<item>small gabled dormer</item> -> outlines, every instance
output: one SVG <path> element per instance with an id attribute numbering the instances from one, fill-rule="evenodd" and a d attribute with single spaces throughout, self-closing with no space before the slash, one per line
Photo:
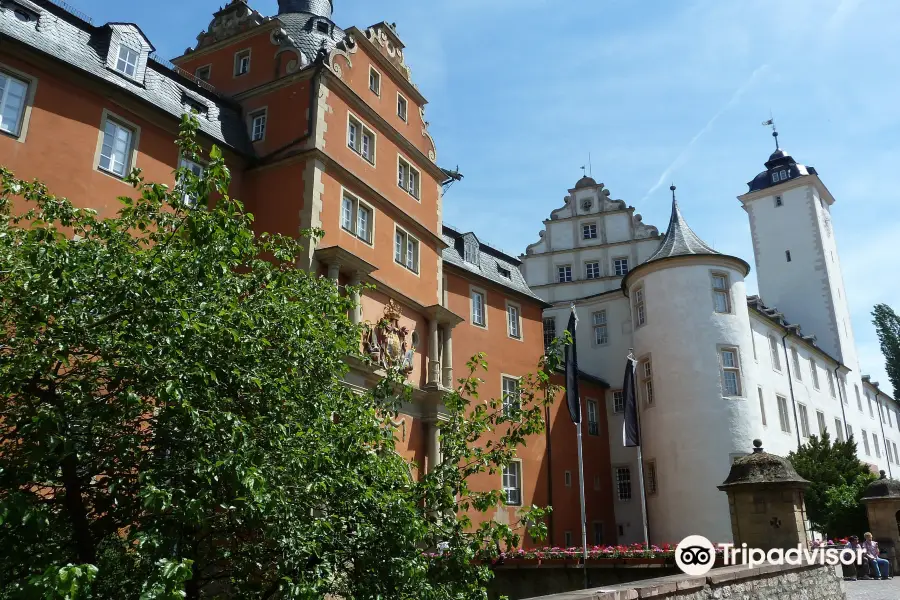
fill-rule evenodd
<path id="1" fill-rule="evenodd" d="M 465 262 L 480 268 L 480 245 L 476 236 L 471 232 L 462 235 L 458 242 L 460 245 L 458 249 L 462 255 Z"/>
<path id="2" fill-rule="evenodd" d="M 107 25 L 110 29 L 109 49 L 107 55 L 107 68 L 118 74 L 139 84 L 143 84 L 146 67 L 149 56 L 155 49 L 137 25 L 126 23 L 111 23 Z"/>

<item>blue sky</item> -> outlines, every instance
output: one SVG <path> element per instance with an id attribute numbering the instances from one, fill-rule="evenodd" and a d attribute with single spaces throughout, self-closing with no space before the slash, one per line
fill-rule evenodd
<path id="1" fill-rule="evenodd" d="M 414 79 L 430 102 L 427 112 L 442 167 L 459 167 L 466 177 L 444 197 L 445 220 L 517 256 L 537 237 L 551 210 L 558 207 L 591 155 L 594 177 L 644 216 L 644 221 L 664 229 L 668 221 L 670 180 L 676 183 L 683 212 L 696 233 L 722 252 L 753 259 L 747 218 L 737 199 L 774 148 L 770 132 L 759 124 L 773 113 L 785 148 L 801 163 L 814 166 L 837 200 L 832 210 L 862 369 L 890 390 L 870 315 L 872 305 L 884 301 L 900 311 L 900 278 L 897 266 L 900 213 L 900 3 L 881 0 L 755 0 L 746 2 L 641 0 L 335 0 L 335 22 L 344 27 L 396 21 Z M 183 53 L 225 0 L 155 0 L 151 2 L 69 0 L 96 21 L 138 22 L 162 55 L 170 58 Z M 254 0 L 251 5 L 267 15 L 276 13 L 277 0 Z M 757 289 L 752 272 L 747 286 L 752 294 Z"/>

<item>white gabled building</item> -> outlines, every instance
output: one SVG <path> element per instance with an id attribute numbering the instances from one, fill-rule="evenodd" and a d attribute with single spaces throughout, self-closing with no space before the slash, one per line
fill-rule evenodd
<path id="1" fill-rule="evenodd" d="M 731 527 L 726 496 L 715 488 L 726 478 L 732 459 L 750 452 L 753 438 L 762 438 L 767 452 L 784 455 L 824 430 L 841 439 L 854 434 L 862 461 L 900 477 L 900 405 L 860 372 L 829 208 L 835 201 L 813 168 L 801 165 L 779 148 L 740 200 L 750 219 L 760 296 L 746 297 L 744 280 L 751 268 L 743 259 L 718 253 L 695 235 L 684 219 L 673 194 L 672 215 L 664 237 L 621 200 L 610 200 L 607 189 L 584 176 L 545 223 L 540 241 L 527 247 L 521 270 L 533 291 L 553 306 L 545 311 L 545 339 L 562 332 L 573 301 L 579 314 L 579 367 L 611 384 L 607 404 L 617 531 L 623 544 L 642 540 L 641 511 L 635 450 L 622 447 L 621 387 L 626 357 L 632 349 L 636 360 L 650 535 L 652 542 L 677 542 L 689 534 L 701 534 L 713 540 L 731 540 Z"/>

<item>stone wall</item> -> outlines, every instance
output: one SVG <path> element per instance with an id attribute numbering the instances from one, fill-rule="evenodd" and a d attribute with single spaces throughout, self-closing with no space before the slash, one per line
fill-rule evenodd
<path id="1" fill-rule="evenodd" d="M 538 597 L 542 600 L 635 600 L 651 597 L 658 600 L 669 598 L 680 600 L 715 600 L 726 598 L 733 600 L 845 600 L 845 589 L 840 566 L 807 565 L 803 566 L 767 566 L 751 569 L 741 566 L 716 569 L 704 576 L 696 577 L 677 575 L 642 581 L 638 584 L 627 584 Z"/>

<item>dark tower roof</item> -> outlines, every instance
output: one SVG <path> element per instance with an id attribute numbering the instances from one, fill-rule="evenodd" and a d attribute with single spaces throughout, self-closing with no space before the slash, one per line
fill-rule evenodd
<path id="1" fill-rule="evenodd" d="M 317 16 L 324 17 L 330 20 L 333 14 L 333 4 L 332 0 L 278 0 L 279 8 L 278 14 L 293 13 L 306 13 Z"/>
<path id="2" fill-rule="evenodd" d="M 346 37 L 346 33 L 332 22 L 333 9 L 333 0 L 279 0 L 279 10 L 276 18 L 281 22 L 292 43 L 304 54 L 308 62 L 313 62 L 321 51 L 329 52 Z"/>
<path id="3" fill-rule="evenodd" d="M 672 192 L 672 210 L 668 229 L 660 246 L 656 251 L 646 262 L 650 262 L 676 256 L 697 255 L 715 255 L 719 254 L 695 234 L 686 222 L 679 208 L 675 195 L 675 185 L 669 187 Z"/>
<path id="4" fill-rule="evenodd" d="M 815 168 L 802 165 L 796 162 L 784 149 L 780 148 L 777 131 L 773 131 L 776 145 L 776 149 L 765 163 L 766 170 L 758 174 L 752 181 L 748 182 L 749 192 L 753 192 L 777 185 L 784 181 L 808 175 L 817 175 Z"/>

